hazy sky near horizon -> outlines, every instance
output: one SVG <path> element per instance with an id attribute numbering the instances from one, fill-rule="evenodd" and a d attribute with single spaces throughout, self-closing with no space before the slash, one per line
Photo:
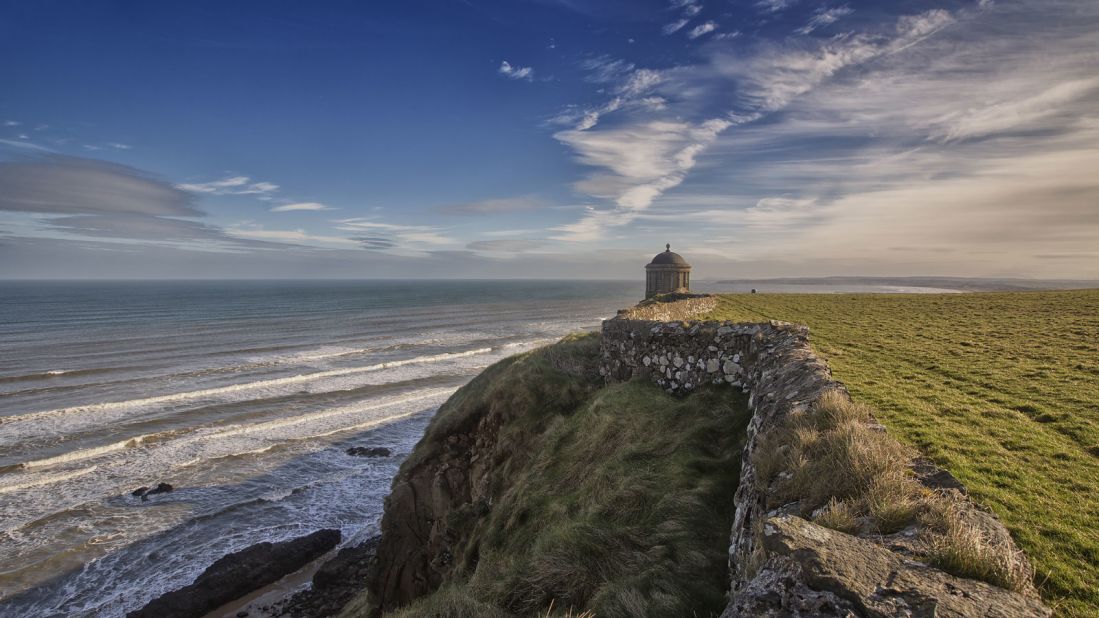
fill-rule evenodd
<path id="1" fill-rule="evenodd" d="M 925 275 L 1099 278 L 1099 1 L 916 1 L 701 0 L 476 0 L 376 2 L 0 1 L 0 278 L 179 277 L 639 277 L 644 263 L 668 241 L 695 265 L 694 278 L 847 275 Z"/>

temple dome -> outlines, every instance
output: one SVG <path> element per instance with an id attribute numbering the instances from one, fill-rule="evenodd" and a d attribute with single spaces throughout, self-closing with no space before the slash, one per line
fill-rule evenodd
<path id="1" fill-rule="evenodd" d="M 685 293 L 690 293 L 690 272 L 692 268 L 682 256 L 670 250 L 670 244 L 668 244 L 665 251 L 656 255 L 649 264 L 645 265 L 646 275 L 646 298 L 664 294 Z"/>
<path id="2" fill-rule="evenodd" d="M 689 267 L 689 265 L 683 257 L 676 253 L 670 251 L 670 243 L 664 252 L 658 253 L 649 264 L 656 265 L 667 265 L 684 266 Z"/>

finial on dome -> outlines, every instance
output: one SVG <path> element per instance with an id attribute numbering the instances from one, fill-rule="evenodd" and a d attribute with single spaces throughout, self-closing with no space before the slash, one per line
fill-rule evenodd
<path id="1" fill-rule="evenodd" d="M 670 252 L 670 243 L 667 243 L 666 246 L 666 251 Z"/>

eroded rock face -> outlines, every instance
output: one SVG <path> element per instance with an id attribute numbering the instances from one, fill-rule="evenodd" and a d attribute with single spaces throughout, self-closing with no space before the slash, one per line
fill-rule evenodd
<path id="1" fill-rule="evenodd" d="M 785 515 L 767 519 L 763 526 L 763 544 L 770 557 L 755 576 L 739 591 L 721 617 L 759 616 L 845 616 L 955 618 L 979 616 L 996 617 L 1047 617 L 1052 613 L 1035 599 L 978 581 L 956 577 L 913 560 L 908 560 L 876 543 L 822 527 L 795 516 Z"/>
<path id="2" fill-rule="evenodd" d="M 411 465 L 402 466 L 385 501 L 385 509 L 381 525 L 381 541 L 366 580 L 368 595 L 362 602 L 362 615 L 395 609 L 437 589 L 455 567 L 472 568 L 471 564 L 455 565 L 455 554 L 462 535 L 452 525 L 454 517 L 471 512 L 486 513 L 500 487 L 494 487 L 494 478 L 501 472 L 496 468 L 511 457 L 521 457 L 526 446 L 499 442 L 500 428 L 516 413 L 506 402 L 483 409 L 477 423 L 468 429 L 447 435 L 435 444 L 421 441 L 422 457 Z"/>

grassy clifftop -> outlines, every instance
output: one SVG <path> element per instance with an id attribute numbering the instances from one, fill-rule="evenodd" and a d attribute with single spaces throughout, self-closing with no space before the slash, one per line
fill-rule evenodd
<path id="1" fill-rule="evenodd" d="M 727 549 L 747 415 L 744 396 L 730 387 L 703 390 L 685 398 L 672 398 L 655 386 L 638 381 L 605 387 L 594 371 L 598 356 L 598 337 L 582 336 L 500 362 L 464 387 L 441 409 L 414 454 L 403 464 L 386 510 L 379 572 L 368 593 L 346 608 L 345 616 L 368 615 L 372 605 L 399 606 L 416 596 L 411 605 L 385 614 L 399 616 L 512 616 L 594 612 L 599 616 L 717 616 L 725 605 L 728 584 Z M 426 581 L 394 581 L 391 574 L 418 560 Z"/>
<path id="2" fill-rule="evenodd" d="M 709 318 L 741 321 L 780 320 L 808 324 L 814 347 L 856 399 L 872 405 L 890 433 L 922 450 L 966 484 L 977 501 L 994 509 L 1035 564 L 1036 582 L 1044 598 L 1064 616 L 1093 616 L 1099 614 L 1099 436 L 1099 290 L 1084 291 L 942 295 L 840 295 L 766 294 L 722 296 Z"/>

